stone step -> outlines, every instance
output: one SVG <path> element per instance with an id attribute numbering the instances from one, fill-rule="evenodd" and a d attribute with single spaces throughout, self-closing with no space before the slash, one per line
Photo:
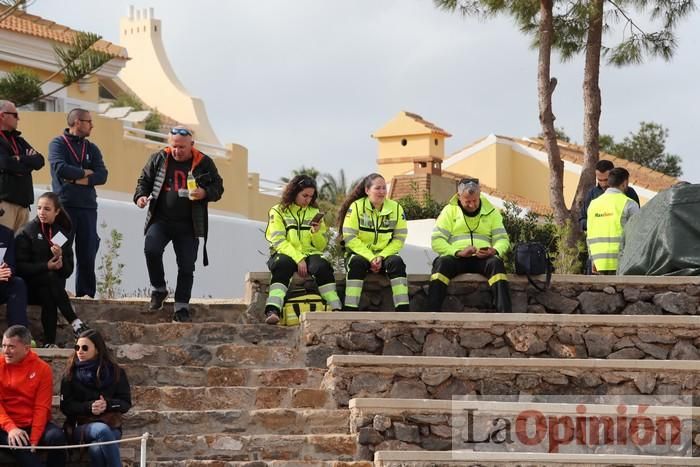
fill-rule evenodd
<path id="1" fill-rule="evenodd" d="M 184 461 L 162 461 L 148 462 L 149 467 L 373 467 L 373 462 L 363 461 L 344 461 L 332 460 L 322 461 L 310 460 L 306 461 L 298 460 L 277 460 L 255 461 L 240 461 L 200 460 L 186 460 Z"/>
<path id="2" fill-rule="evenodd" d="M 534 453 L 508 453 L 486 452 L 452 451 L 434 452 L 428 451 L 388 450 L 376 452 L 374 459 L 374 467 L 436 467 L 464 467 L 468 466 L 499 467 L 509 465 L 546 467 L 577 466 L 586 467 L 591 466 L 630 466 L 641 467 L 664 466 L 693 466 L 700 465 L 700 459 L 687 457 L 655 456 L 612 455 Z"/>
<path id="3" fill-rule="evenodd" d="M 692 400 L 667 401 L 667 405 L 648 405 L 646 397 L 622 396 L 618 397 L 585 396 L 504 397 L 494 401 L 475 396 L 466 400 L 386 399 L 361 398 L 350 400 L 350 433 L 357 433 L 361 457 L 368 460 L 373 458 L 374 452 L 400 447 L 408 450 L 419 449 L 431 451 L 457 450 L 561 453 L 572 454 L 618 454 L 692 456 L 693 452 L 700 452 L 700 438 L 694 440 L 693 424 L 700 426 L 700 410 L 692 405 Z M 662 438 L 638 436 L 638 443 L 632 442 L 640 427 L 646 422 Z"/>
<path id="4" fill-rule="evenodd" d="M 287 346 L 222 344 L 216 345 L 185 344 L 177 345 L 157 345 L 135 343 L 112 346 L 113 352 L 121 364 L 128 364 L 132 363 L 161 366 L 219 366 L 239 368 L 275 368 L 299 366 L 299 353 L 296 348 Z"/>
<path id="5" fill-rule="evenodd" d="M 574 395 L 587 394 L 610 395 L 618 394 L 645 395 L 691 395 L 700 393 L 700 361 L 617 360 L 591 359 L 550 359 L 415 357 L 360 355 L 335 356 L 328 358 L 328 370 L 320 387 L 332 391 L 339 407 L 346 406 L 351 398 L 366 397 L 428 399 L 450 399 L 454 396 L 471 395 L 566 394 Z"/>
<path id="6" fill-rule="evenodd" d="M 132 388 L 132 400 L 134 404 L 134 409 L 143 410 L 188 410 L 192 411 L 215 410 L 291 408 L 336 409 L 335 404 L 329 392 L 321 389 L 274 387 L 184 387 L 180 386 L 160 387 L 137 386 Z"/>
<path id="7" fill-rule="evenodd" d="M 472 313 L 443 313 L 345 312 L 341 313 L 308 313 L 302 316 L 302 341 L 305 345 L 305 364 L 315 367 L 325 367 L 327 356 L 362 353 L 380 355 L 468 357 L 498 357 L 590 358 L 700 360 L 700 320 L 693 316 L 646 316 L 642 319 L 632 319 L 628 316 L 600 315 L 508 314 Z"/>
<path id="8" fill-rule="evenodd" d="M 220 461 L 278 460 L 293 460 L 314 461 L 337 460 L 353 461 L 356 453 L 356 436 L 336 434 L 302 435 L 235 435 L 216 433 L 214 434 L 182 435 L 170 435 L 152 438 L 149 442 L 148 453 L 149 465 L 154 461 L 210 459 L 214 458 Z"/>
<path id="9" fill-rule="evenodd" d="M 325 368 L 274 368 L 270 369 L 250 368 L 238 368 L 211 366 L 207 367 L 183 366 L 159 366 L 128 363 L 123 365 L 130 382 L 133 386 L 256 386 L 272 387 L 279 386 L 294 388 L 318 388 L 326 370 Z"/>
<path id="10" fill-rule="evenodd" d="M 289 435 L 312 434 L 349 434 L 348 422 L 349 418 L 349 410 L 305 409 L 274 409 L 252 410 L 247 409 L 221 410 L 176 411 L 162 410 L 141 410 L 133 409 L 124 416 L 124 436 L 139 435 L 146 431 L 155 436 L 218 432 L 223 433 L 253 435 L 272 434 Z"/>
<path id="11" fill-rule="evenodd" d="M 111 346 L 132 343 L 161 345 L 192 344 L 208 345 L 217 344 L 258 345 L 296 345 L 298 340 L 299 328 L 295 327 L 272 326 L 264 324 L 244 324 L 224 322 L 189 323 L 162 323 L 148 324 L 136 322 L 117 322 L 100 320 L 89 323 L 100 332 Z"/>

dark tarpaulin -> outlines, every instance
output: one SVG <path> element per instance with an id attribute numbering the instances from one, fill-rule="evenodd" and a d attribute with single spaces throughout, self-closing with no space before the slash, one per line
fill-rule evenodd
<path id="1" fill-rule="evenodd" d="M 668 275 L 683 276 L 700 275 L 700 184 L 686 184 L 674 187 L 659 193 L 642 207 L 640 211 L 629 220 L 625 227 L 624 246 L 619 258 L 618 274 L 631 275 Z"/>

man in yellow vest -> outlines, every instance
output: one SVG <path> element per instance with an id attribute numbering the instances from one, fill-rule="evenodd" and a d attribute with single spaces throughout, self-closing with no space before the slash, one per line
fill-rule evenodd
<path id="1" fill-rule="evenodd" d="M 511 312 L 512 307 L 509 288 L 502 257 L 511 245 L 500 213 L 480 192 L 479 179 L 465 178 L 458 183 L 457 192 L 440 213 L 432 234 L 432 249 L 441 256 L 434 260 L 429 290 L 430 311 L 441 311 L 443 301 L 447 292 L 447 287 L 451 279 L 461 273 L 478 273 L 486 276 L 491 287 L 497 312 Z"/>
<path id="2" fill-rule="evenodd" d="M 625 168 L 618 167 L 610 170 L 608 177 L 608 187 L 604 194 L 591 201 L 587 213 L 588 234 L 587 239 L 589 254 L 593 263 L 593 272 L 606 275 L 614 275 L 617 269 L 619 253 L 624 231 L 624 227 L 628 220 L 640 209 L 637 203 L 624 194 L 629 182 L 629 173 Z"/>

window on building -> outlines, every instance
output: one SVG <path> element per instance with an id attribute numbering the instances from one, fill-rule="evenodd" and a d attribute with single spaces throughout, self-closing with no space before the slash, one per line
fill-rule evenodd
<path id="1" fill-rule="evenodd" d="M 406 146 L 407 145 L 407 141 L 405 138 L 401 140 L 401 144 L 402 146 Z"/>

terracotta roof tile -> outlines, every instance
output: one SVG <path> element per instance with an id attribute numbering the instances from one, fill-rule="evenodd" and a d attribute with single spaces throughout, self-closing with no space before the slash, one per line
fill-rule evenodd
<path id="1" fill-rule="evenodd" d="M 424 126 L 429 129 L 434 133 L 444 135 L 445 137 L 449 137 L 453 136 L 445 130 L 439 127 L 433 123 L 423 119 L 420 115 L 406 111 L 405 110 L 405 115 L 416 121 L 418 123 Z"/>
<path id="2" fill-rule="evenodd" d="M 535 202 L 524 197 L 509 193 L 504 192 L 488 186 L 481 183 L 481 190 L 487 194 L 503 200 L 512 202 L 518 206 L 529 210 L 540 215 L 548 215 L 553 213 L 552 209 L 550 206 Z M 470 177 L 468 174 L 461 174 L 454 172 L 444 171 L 443 169 L 442 176 L 457 180 Z"/>
<path id="3" fill-rule="evenodd" d="M 609 160 L 617 167 L 622 167 L 628 170 L 630 174 L 630 183 L 657 192 L 667 189 L 678 183 L 680 180 L 636 163 L 604 152 L 600 152 L 600 159 L 605 159 Z M 562 159 L 579 165 L 583 165 L 584 147 L 570 143 L 559 141 L 559 145 Z M 544 152 L 545 147 L 541 138 L 523 139 L 505 138 Z"/>
<path id="4" fill-rule="evenodd" d="M 41 17 L 23 12 L 18 12 L 0 21 L 0 29 L 50 40 L 61 43 L 70 44 L 78 31 L 45 19 Z M 125 48 L 104 40 L 99 40 L 93 47 L 97 50 L 105 52 L 116 58 L 129 59 Z M 0 7 L 0 11 L 4 11 L 6 7 Z"/>

